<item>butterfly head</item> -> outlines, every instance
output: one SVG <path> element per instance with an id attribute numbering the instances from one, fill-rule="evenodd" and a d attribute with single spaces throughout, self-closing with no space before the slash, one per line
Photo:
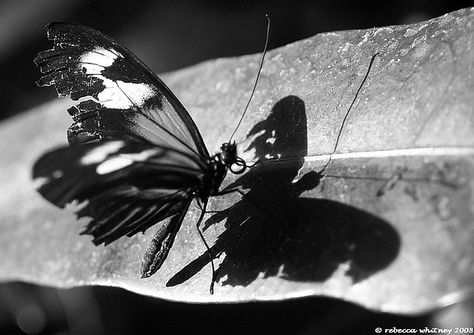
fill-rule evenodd
<path id="1" fill-rule="evenodd" d="M 227 166 L 229 166 L 235 163 L 237 159 L 237 146 L 234 141 L 233 143 L 229 142 L 226 142 L 221 145 L 220 160 Z"/>
<path id="2" fill-rule="evenodd" d="M 248 166 L 245 161 L 237 155 L 237 146 L 235 142 L 226 142 L 221 145 L 221 152 L 219 153 L 220 159 L 225 166 L 234 174 L 239 174 L 244 173 Z"/>

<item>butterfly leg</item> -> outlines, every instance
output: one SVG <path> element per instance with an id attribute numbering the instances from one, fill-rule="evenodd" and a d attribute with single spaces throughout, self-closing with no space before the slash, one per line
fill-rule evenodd
<path id="1" fill-rule="evenodd" d="M 210 294 L 214 293 L 215 271 L 215 267 L 213 261 L 213 257 L 209 246 L 200 228 L 201 223 L 205 214 L 206 214 L 206 209 L 208 201 L 207 199 L 203 201 L 202 200 L 202 204 L 198 199 L 198 204 L 201 209 L 201 213 L 199 218 L 196 224 L 196 227 L 201 239 L 206 247 L 209 258 L 211 265 L 212 271 L 212 275 L 210 287 Z"/>
<path id="2" fill-rule="evenodd" d="M 242 199 L 244 199 L 253 204 L 253 205 L 262 215 L 266 215 L 267 217 L 271 218 L 276 221 L 282 223 L 282 220 L 276 216 L 271 212 L 263 208 L 257 204 L 257 202 L 248 195 L 238 188 L 234 188 L 223 191 L 221 191 L 216 194 L 213 195 L 215 196 L 219 196 L 228 194 L 233 193 L 238 193 L 241 195 Z"/>
<path id="3" fill-rule="evenodd" d="M 245 199 L 249 201 L 258 209 L 264 212 L 265 212 L 262 208 L 257 205 L 256 202 L 240 189 L 238 188 L 231 188 L 233 189 L 223 190 L 225 191 L 220 191 L 216 194 L 213 196 L 219 196 L 226 195 L 232 193 L 239 193 L 243 199 Z"/>
<path id="4" fill-rule="evenodd" d="M 201 200 L 197 199 L 197 204 L 200 210 L 206 212 L 204 213 L 209 213 L 214 214 L 222 212 L 220 211 L 216 211 L 214 210 L 210 211 L 204 208 L 203 204 Z"/>

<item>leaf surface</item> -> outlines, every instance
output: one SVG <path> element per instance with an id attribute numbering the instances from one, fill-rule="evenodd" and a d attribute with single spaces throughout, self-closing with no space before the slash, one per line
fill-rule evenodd
<path id="1" fill-rule="evenodd" d="M 142 235 L 121 239 L 106 247 L 95 247 L 87 237 L 78 234 L 87 222 L 86 218 L 77 221 L 71 209 L 61 210 L 48 203 L 35 192 L 31 177 L 31 166 L 44 152 L 58 145 L 66 145 L 66 130 L 71 123 L 66 111 L 71 102 L 57 101 L 40 106 L 0 125 L 1 174 L 0 219 L 0 277 L 1 281 L 20 280 L 61 287 L 95 284 L 117 286 L 143 294 L 173 300 L 191 302 L 233 302 L 263 300 L 277 300 L 316 295 L 337 297 L 377 310 L 404 313 L 419 313 L 471 295 L 474 287 L 473 165 L 474 161 L 474 12 L 466 8 L 419 24 L 320 34 L 269 52 L 250 109 L 236 135 L 242 155 L 247 161 L 266 160 L 238 178 L 229 175 L 224 187 L 240 186 L 246 193 L 245 198 L 232 194 L 213 199 L 203 227 L 217 266 L 217 282 L 214 296 L 208 292 L 211 273 L 208 257 L 193 224 L 201 211 L 192 204 L 167 260 L 157 274 L 147 279 L 140 279 L 140 259 L 159 224 Z M 260 54 L 210 61 L 164 76 L 165 80 L 194 118 L 211 153 L 228 139 L 246 104 L 258 66 Z M 323 174 L 319 173 L 333 151 L 342 122 L 367 70 L 370 58 L 379 52 L 368 78 L 346 120 L 336 150 Z"/>

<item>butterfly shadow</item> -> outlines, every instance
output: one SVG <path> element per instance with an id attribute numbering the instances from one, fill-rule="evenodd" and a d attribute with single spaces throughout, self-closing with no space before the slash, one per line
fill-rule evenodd
<path id="1" fill-rule="evenodd" d="M 271 157 L 280 157 L 271 164 L 258 164 L 225 189 L 239 187 L 248 190 L 245 197 L 231 206 L 212 215 L 204 224 L 205 229 L 226 219 L 226 229 L 217 239 L 210 251 L 215 259 L 224 256 L 216 272 L 216 280 L 223 285 L 246 286 L 257 278 L 278 276 L 290 281 L 311 282 L 324 282 L 342 265 L 346 275 L 355 283 L 388 266 L 397 256 L 400 245 L 399 235 L 389 223 L 367 212 L 339 202 L 324 199 L 300 198 L 301 193 L 318 187 L 323 175 L 311 170 L 295 181 L 307 155 L 307 122 L 304 102 L 296 96 L 287 96 L 274 105 L 268 118 L 256 124 L 246 136 L 253 141 L 246 150 L 255 150 L 256 159 L 264 161 Z M 186 266 L 168 281 L 167 286 L 175 286 L 189 279 L 209 263 L 208 255 L 204 253 Z"/>

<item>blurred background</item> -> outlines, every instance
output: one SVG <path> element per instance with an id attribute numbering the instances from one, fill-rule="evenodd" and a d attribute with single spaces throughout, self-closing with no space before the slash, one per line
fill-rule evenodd
<path id="1" fill-rule="evenodd" d="M 242 0 L 194 0 L 127 1 L 109 0 L 102 1 L 82 0 L 0 0 L 0 120 L 55 97 L 54 90 L 36 88 L 34 81 L 40 76 L 32 61 L 38 51 L 52 47 L 45 37 L 45 24 L 51 21 L 66 21 L 84 24 L 96 28 L 120 41 L 139 56 L 151 69 L 158 73 L 176 70 L 209 59 L 261 52 L 265 33 L 265 13 L 269 14 L 272 20 L 270 48 L 275 48 L 323 32 L 352 29 L 359 29 L 416 22 L 438 16 L 457 9 L 472 6 L 474 1 L 458 0 L 406 0 L 388 1 L 366 0 L 361 1 L 347 0 L 329 1 L 307 0 L 264 0 L 260 1 Z"/>
<path id="2" fill-rule="evenodd" d="M 36 0 L 2 0 L 0 6 L 0 120 L 9 118 L 55 97 L 54 90 L 37 89 L 34 83 L 39 74 L 32 61 L 37 52 L 51 46 L 45 37 L 44 25 L 51 21 L 70 21 L 94 27 L 122 42 L 158 73 L 172 71 L 210 59 L 261 52 L 265 33 L 265 13 L 272 18 L 270 48 L 274 48 L 323 32 L 419 22 L 458 9 L 473 6 L 474 1 L 434 0 L 361 1 L 273 0 L 254 1 L 238 0 L 198 0 L 194 1 L 174 0 L 148 1 Z M 303 299 L 278 303 L 267 303 L 207 306 L 178 304 L 140 296 L 119 289 L 107 288 L 78 288 L 70 290 L 60 290 L 21 283 L 0 284 L 0 334 L 146 334 L 150 333 L 177 334 L 197 332 L 234 334 L 265 333 L 306 334 L 373 334 L 376 327 L 388 328 L 461 327 L 472 323 L 473 301 L 469 301 L 437 311 L 416 316 L 405 316 L 374 313 L 348 303 L 324 298 Z"/>

